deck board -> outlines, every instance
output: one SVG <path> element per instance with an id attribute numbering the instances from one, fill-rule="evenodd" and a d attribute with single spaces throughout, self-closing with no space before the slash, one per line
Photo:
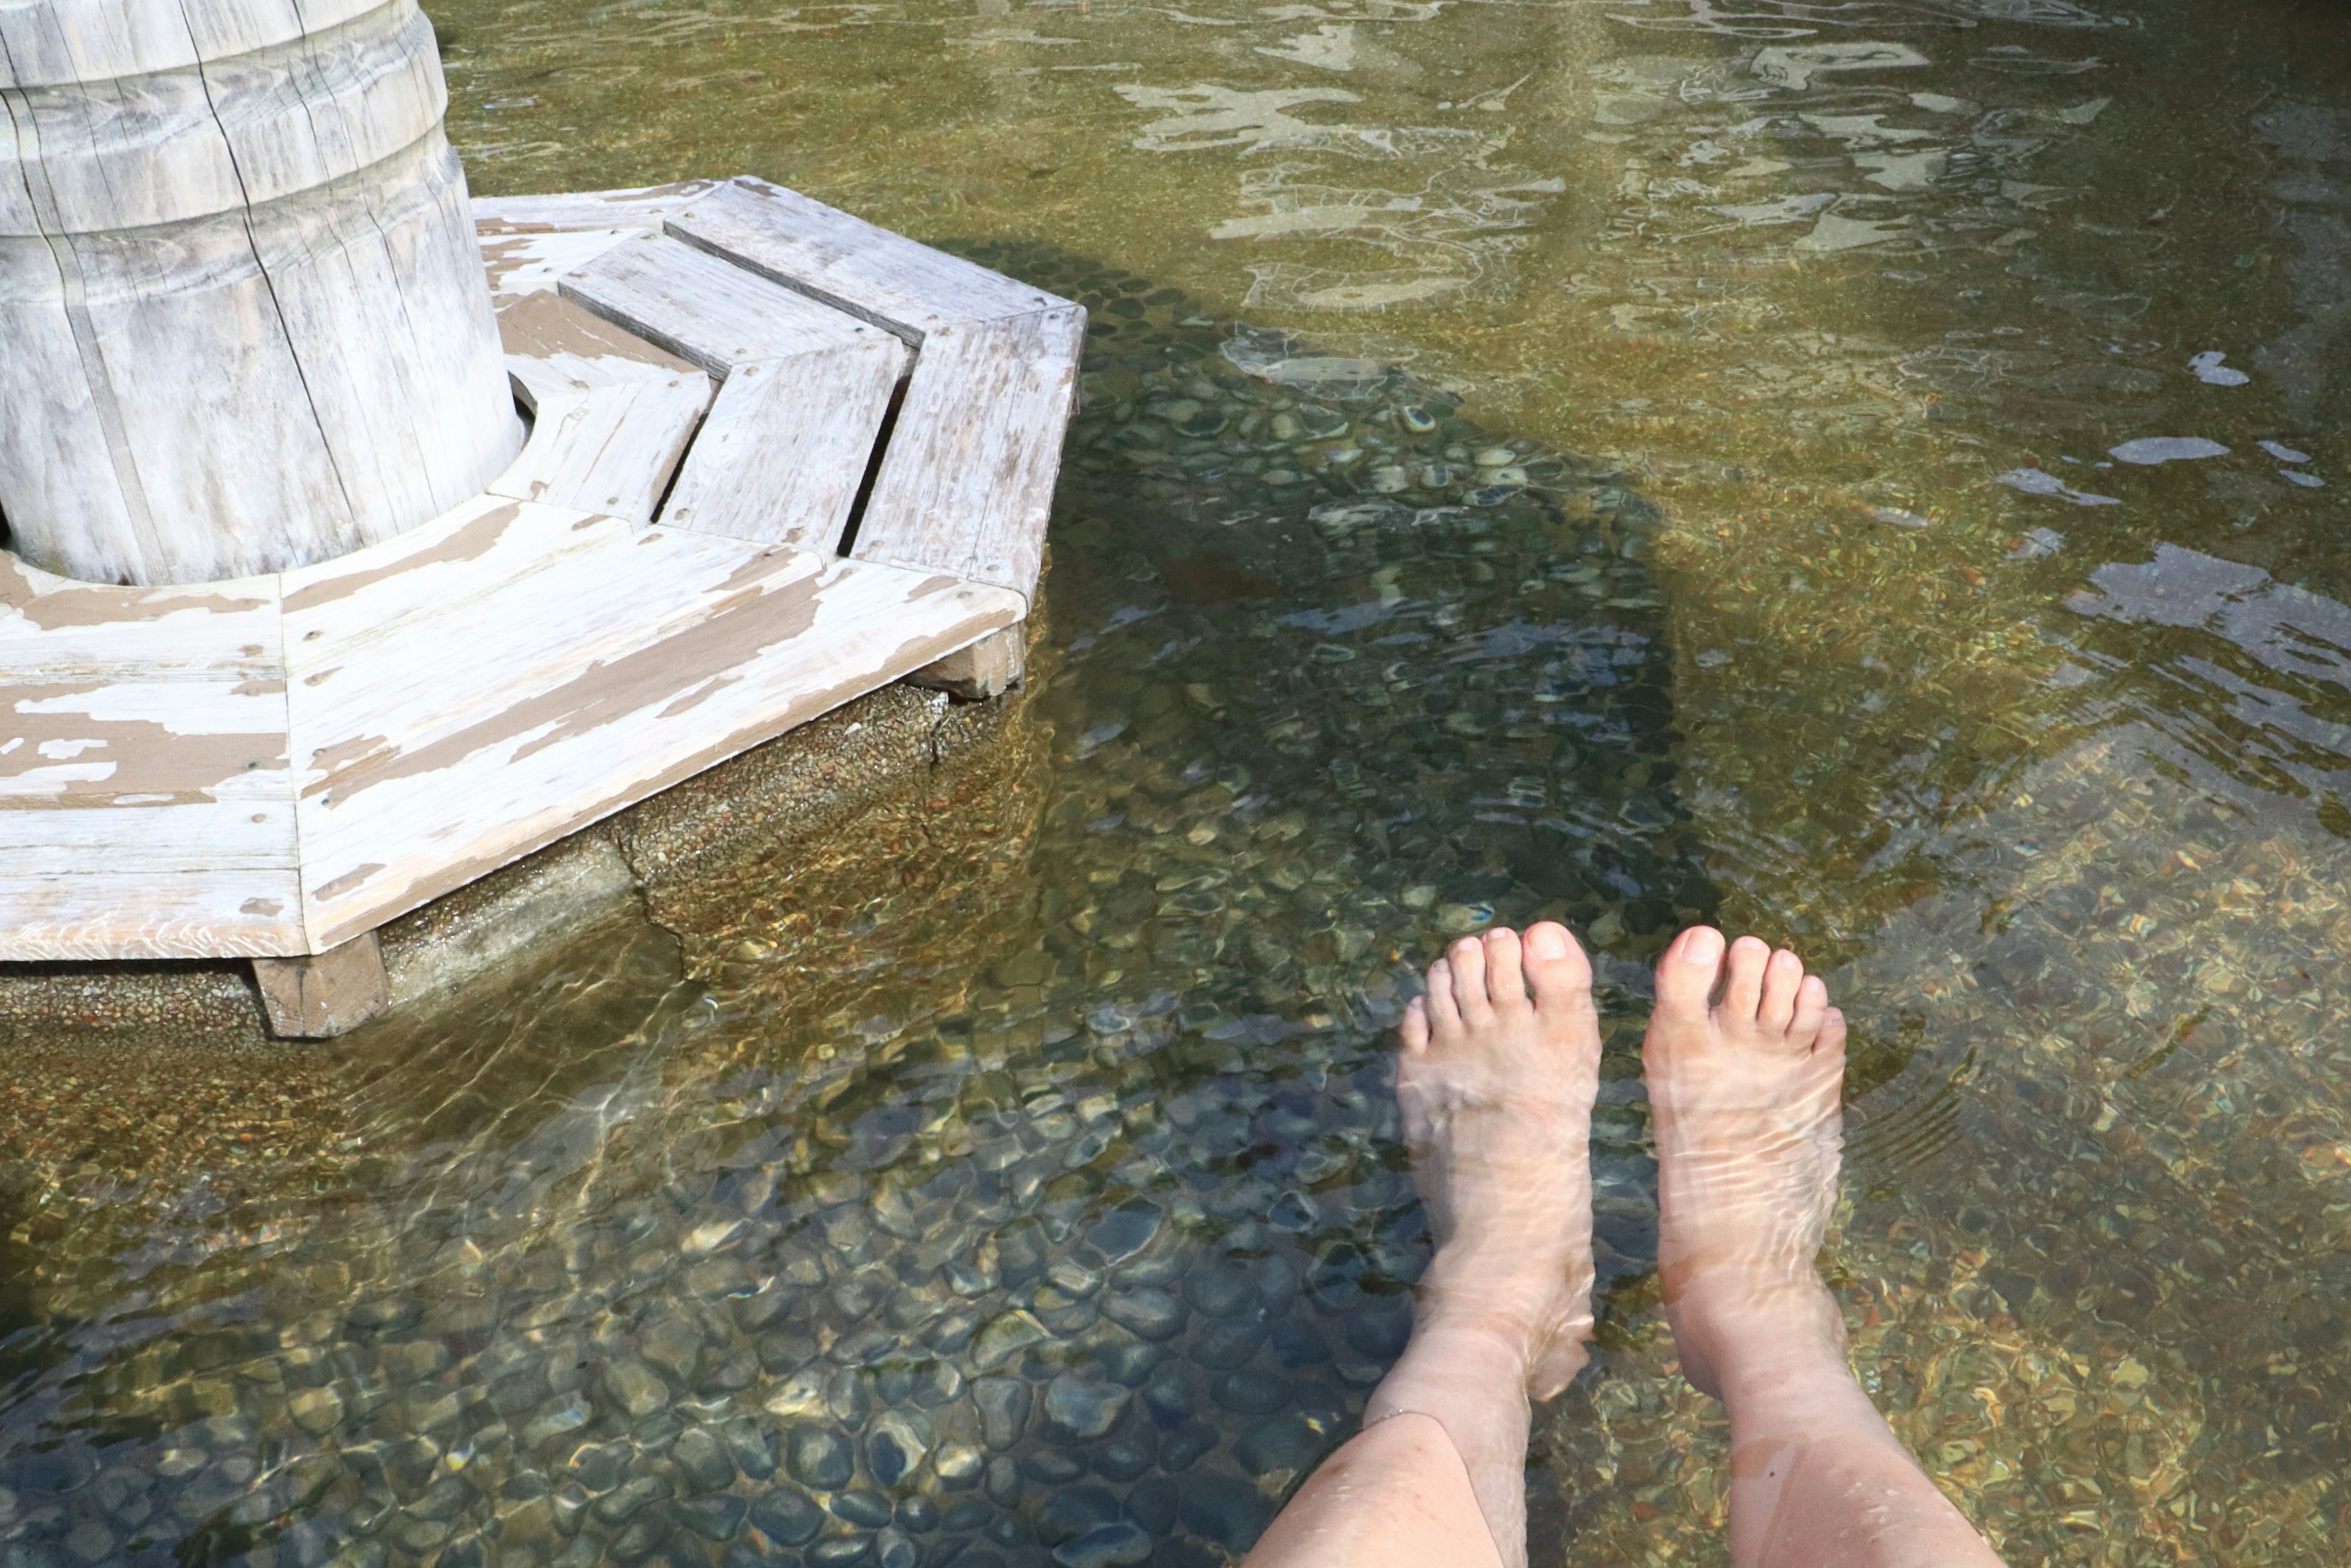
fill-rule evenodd
<path id="1" fill-rule="evenodd" d="M 675 240 L 648 235 L 606 252 L 562 279 L 562 296 L 724 379 L 661 519 L 675 526 L 758 542 L 835 554 L 910 354 L 898 337 Z"/>
<path id="2" fill-rule="evenodd" d="M 1021 621 L 1032 591 L 1084 320 L 1078 308 L 758 181 L 476 203 L 511 379 L 535 416 L 530 443 L 486 494 L 412 532 L 294 572 L 184 588 L 124 589 L 67 581 L 0 560 L 0 961 L 299 955 L 325 950 L 709 766 Z M 842 523 L 888 428 L 853 559 L 839 559 Z"/>
<path id="3" fill-rule="evenodd" d="M 300 941 L 295 825 L 287 757 L 284 666 L 275 577 L 183 588 L 130 589 L 68 582 L 0 555 L 0 959 L 60 959 L 266 953 Z M 152 883 L 153 897 L 123 892 Z"/>

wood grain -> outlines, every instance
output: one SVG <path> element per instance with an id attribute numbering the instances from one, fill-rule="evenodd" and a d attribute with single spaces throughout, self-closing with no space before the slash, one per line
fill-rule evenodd
<path id="1" fill-rule="evenodd" d="M 341 553 L 417 525 L 478 492 L 515 455 L 520 434 L 501 363 L 461 171 L 439 128 L 445 95 L 431 29 L 411 0 L 296 5 L 288 0 L 16 0 L 0 8 L 10 78 L 0 98 L 14 134 L 0 142 L 0 497 L 17 550 L 35 564 L 89 580 L 160 584 L 240 577 Z"/>
<path id="2" fill-rule="evenodd" d="M 345 572 L 325 566 L 287 575 L 286 618 L 308 939 L 329 946 L 984 634 L 1021 612 L 1017 596 L 924 574 L 817 559 L 810 554 L 523 503 L 455 519 L 392 546 L 416 553 Z"/>
<path id="3" fill-rule="evenodd" d="M 836 553 L 909 353 L 896 336 L 674 239 L 648 235 L 619 244 L 564 277 L 561 294 L 725 380 L 693 445 L 661 520 L 677 526 L 752 541 Z"/>
<path id="4" fill-rule="evenodd" d="M 172 957 L 299 950 L 302 935 L 277 586 L 273 577 L 190 588 L 144 591 L 70 583 L 0 555 L 0 959 Z"/>
<path id="5" fill-rule="evenodd" d="M 915 339 L 940 326 L 1075 308 L 1071 302 L 930 247 L 768 182 L 742 177 L 717 184 L 664 221 L 668 232 L 800 292 Z"/>

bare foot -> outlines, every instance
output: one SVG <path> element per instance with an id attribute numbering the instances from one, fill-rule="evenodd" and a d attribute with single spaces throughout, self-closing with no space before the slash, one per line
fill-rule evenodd
<path id="1" fill-rule="evenodd" d="M 1416 1337 L 1461 1331 L 1504 1343 L 1524 1372 L 1527 1396 L 1540 1401 L 1559 1393 L 1583 1364 L 1592 1322 L 1591 1186 L 1587 1151 L 1601 1045 L 1588 960 L 1564 926 L 1542 922 L 1520 937 L 1507 928 L 1459 941 L 1429 971 L 1427 995 L 1413 1000 L 1402 1023 L 1397 1092 L 1416 1184 L 1423 1196 L 1438 1249 L 1419 1287 Z"/>
<path id="2" fill-rule="evenodd" d="M 1643 1050 L 1659 1163 L 1661 1284 L 1682 1367 L 1694 1385 L 1718 1397 L 1742 1361 L 1842 1357 L 1843 1323 L 1813 1266 L 1837 1193 L 1845 1022 L 1794 954 L 1747 936 L 1729 945 L 1711 927 L 1695 927 L 1681 933 L 1658 963 L 1656 1006 Z"/>

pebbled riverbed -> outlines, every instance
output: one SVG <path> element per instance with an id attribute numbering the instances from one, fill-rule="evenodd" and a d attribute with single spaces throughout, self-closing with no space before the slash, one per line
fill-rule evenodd
<path id="1" fill-rule="evenodd" d="M 2342 556 L 2344 310 L 2351 304 L 2351 47 L 2326 5 L 1985 0 L 1507 5 L 458 4 L 436 7 L 470 178 L 483 194 L 757 172 L 1084 301 L 1094 320 L 1030 687 L 932 814 L 885 814 L 827 860 L 746 865 L 589 936 L 462 1019 L 389 1023 L 329 1051 L 204 1070 L 179 1129 L 114 1118 L 63 1041 L 16 1040 L 22 1175 L 7 1247 L 0 1557 L 13 1563 L 1202 1564 L 1238 1557 L 1294 1480 L 1345 1436 L 1399 1340 L 1425 1243 L 1382 1071 L 1404 978 L 1452 933 L 1556 915 L 1599 952 L 1609 1046 L 1598 1125 L 1601 1354 L 1537 1431 L 1538 1563 L 1721 1563 L 1722 1425 L 1677 1375 L 1650 1283 L 1652 1197 L 1635 1054 L 1649 960 L 1677 924 L 1706 917 L 1805 946 L 1857 1026 L 1846 1197 L 1829 1257 L 1864 1378 L 1898 1430 L 2013 1563 L 2302 1563 L 2342 1560 L 2351 1135 L 2339 1006 L 2351 942 L 2351 577 Z"/>

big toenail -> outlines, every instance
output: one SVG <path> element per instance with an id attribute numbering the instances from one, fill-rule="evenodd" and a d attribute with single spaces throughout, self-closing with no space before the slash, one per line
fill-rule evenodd
<path id="1" fill-rule="evenodd" d="M 1712 968 L 1719 964 L 1724 949 L 1724 939 L 1719 932 L 1710 928 L 1697 928 L 1686 940 L 1683 950 L 1684 962 Z"/>
<path id="2" fill-rule="evenodd" d="M 1568 946 L 1564 935 L 1558 927 L 1547 925 L 1537 926 L 1527 935 L 1526 945 L 1531 954 L 1539 959 L 1554 960 L 1567 957 Z"/>

